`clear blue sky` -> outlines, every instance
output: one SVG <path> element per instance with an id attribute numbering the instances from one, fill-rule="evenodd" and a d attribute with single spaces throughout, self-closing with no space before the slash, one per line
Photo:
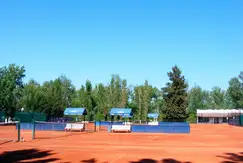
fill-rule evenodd
<path id="1" fill-rule="evenodd" d="M 61 0 L 42 0 L 38 1 L 30 0 L 20 1 L 0 0 L 0 67 L 13 63 L 26 66 L 26 81 L 32 78 L 41 83 L 44 81 L 53 79 L 63 74 L 72 80 L 74 85 L 78 87 L 88 79 L 95 83 L 102 82 L 106 84 L 110 79 L 111 74 L 115 73 L 128 80 L 128 84 L 142 84 L 146 78 L 152 84 L 160 88 L 168 81 L 167 73 L 175 63 L 181 68 L 191 87 L 195 84 L 199 85 L 205 89 L 210 89 L 214 86 L 219 86 L 227 89 L 229 79 L 238 75 L 243 68 L 243 0 L 224 0 L 180 1 L 170 0 L 166 1 L 158 0 L 107 0 L 87 1 L 75 0 L 71 1 Z"/>

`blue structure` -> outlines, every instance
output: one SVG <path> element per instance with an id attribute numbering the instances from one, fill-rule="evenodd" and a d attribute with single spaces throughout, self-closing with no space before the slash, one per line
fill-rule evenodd
<path id="1" fill-rule="evenodd" d="M 111 108 L 110 113 L 111 116 L 120 116 L 124 118 L 131 118 L 133 116 L 132 113 L 132 109 L 130 108 Z M 112 119 L 111 124 L 111 125 L 115 124 Z M 123 125 L 123 124 L 124 123 L 120 124 Z"/>
<path id="2" fill-rule="evenodd" d="M 82 116 L 83 114 L 84 118 L 84 122 L 85 120 L 85 115 L 87 115 L 87 111 L 86 108 L 66 108 L 64 112 L 64 115 L 77 115 Z M 84 124 L 84 130 L 85 128 L 85 122 Z"/>
<path id="3" fill-rule="evenodd" d="M 148 118 L 158 118 L 159 116 L 159 114 L 157 113 L 148 113 Z"/>
<path id="4" fill-rule="evenodd" d="M 64 115 L 87 115 L 87 110 L 84 108 L 66 108 L 64 112 Z"/>
<path id="5" fill-rule="evenodd" d="M 113 116 L 117 116 L 128 117 L 132 117 L 132 109 L 128 108 L 112 108 L 110 111 L 110 115 Z"/>
<path id="6" fill-rule="evenodd" d="M 184 122 L 180 123 L 181 122 L 159 122 L 159 125 L 154 126 L 146 125 L 132 125 L 132 132 L 136 132 L 151 133 L 190 133 L 190 125 L 188 123 Z"/>
<path id="7" fill-rule="evenodd" d="M 132 118 L 134 116 L 130 115 L 122 115 L 123 118 Z"/>

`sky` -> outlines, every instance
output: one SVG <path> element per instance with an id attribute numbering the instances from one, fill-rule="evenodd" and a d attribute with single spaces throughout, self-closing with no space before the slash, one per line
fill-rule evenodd
<path id="1" fill-rule="evenodd" d="M 0 0 L 0 66 L 6 66 L 11 63 L 26 67 L 25 81 L 33 79 L 40 83 L 57 78 L 61 75 L 66 75 L 78 89 L 88 78 L 94 85 L 100 82 L 107 84 L 113 74 L 118 74 L 123 78 L 127 79 L 128 83 L 134 85 L 143 84 L 146 79 L 154 86 L 161 88 L 168 82 L 167 72 L 175 65 L 179 67 L 191 87 L 198 85 L 208 90 L 215 86 L 227 89 L 230 78 L 237 76 L 243 69 L 243 0 L 214 0 L 190 0 L 186 1 L 174 0 L 165 1 L 159 0 L 96 0 L 83 1 L 77 0 L 70 1 L 62 0 L 43 0 L 39 1 L 27 0 L 23 1 L 13 0 Z"/>

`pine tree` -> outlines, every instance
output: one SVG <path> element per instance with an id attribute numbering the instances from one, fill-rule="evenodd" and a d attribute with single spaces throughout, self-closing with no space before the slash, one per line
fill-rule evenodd
<path id="1" fill-rule="evenodd" d="M 183 75 L 182 76 L 181 71 L 177 66 L 173 66 L 175 67 L 172 67 L 172 72 L 171 72 L 168 73 L 169 79 L 171 82 L 166 83 L 166 87 L 162 88 L 163 92 L 163 96 L 165 103 L 165 105 L 166 109 L 164 110 L 165 120 L 168 121 L 185 121 L 188 117 L 187 110 L 186 110 L 188 106 L 188 99 L 187 90 L 188 86 Z"/>

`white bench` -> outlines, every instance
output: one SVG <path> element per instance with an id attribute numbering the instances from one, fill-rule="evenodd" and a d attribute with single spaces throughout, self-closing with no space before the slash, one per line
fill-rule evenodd
<path id="1" fill-rule="evenodd" d="M 133 123 L 131 122 L 123 122 L 124 125 L 131 125 Z"/>
<path id="2" fill-rule="evenodd" d="M 84 131 L 84 124 L 79 123 L 81 124 L 73 123 L 67 123 L 65 129 L 65 131 L 69 131 L 73 130 L 78 131 Z"/>
<path id="3" fill-rule="evenodd" d="M 131 132 L 131 126 L 129 125 L 112 125 L 111 130 L 111 132 L 119 131 L 122 132 L 120 131 L 127 132 Z"/>
<path id="4" fill-rule="evenodd" d="M 148 122 L 148 125 L 156 125 L 156 126 L 160 123 L 156 122 Z"/>

